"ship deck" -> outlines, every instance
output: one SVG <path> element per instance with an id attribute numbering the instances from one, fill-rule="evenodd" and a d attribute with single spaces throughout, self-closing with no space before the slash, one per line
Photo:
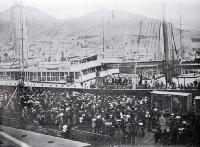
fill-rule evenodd
<path id="1" fill-rule="evenodd" d="M 7 140 L 12 138 L 8 136 L 10 136 L 14 137 L 16 141 L 15 142 L 16 145 L 18 141 L 19 142 L 22 144 L 35 147 L 81 147 L 88 146 L 91 144 L 84 143 L 77 141 L 70 140 L 52 136 L 42 134 L 33 132 L 31 131 L 27 131 L 10 127 L 2 126 L 0 126 L 4 134 L 8 134 Z"/>

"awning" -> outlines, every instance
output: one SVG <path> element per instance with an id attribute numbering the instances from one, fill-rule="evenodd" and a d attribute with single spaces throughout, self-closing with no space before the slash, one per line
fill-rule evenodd
<path id="1" fill-rule="evenodd" d="M 176 92 L 160 91 L 154 91 L 150 93 L 152 94 L 165 95 L 169 95 L 182 96 L 188 96 L 192 94 L 190 93 Z"/>

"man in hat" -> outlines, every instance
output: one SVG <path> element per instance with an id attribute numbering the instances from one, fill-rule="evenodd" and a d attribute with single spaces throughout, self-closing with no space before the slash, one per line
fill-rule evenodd
<path id="1" fill-rule="evenodd" d="M 160 128 L 162 132 L 163 134 L 166 129 L 166 119 L 163 115 L 162 113 L 161 116 L 159 119 Z"/>
<path id="2" fill-rule="evenodd" d="M 99 115 L 97 116 L 96 125 L 96 133 L 101 133 L 103 125 L 103 121 L 102 120 L 101 115 Z"/>
<path id="3" fill-rule="evenodd" d="M 71 127 L 67 125 L 63 125 L 63 134 L 65 139 L 70 139 L 71 137 Z"/>
<path id="4" fill-rule="evenodd" d="M 147 131 L 151 131 L 151 117 L 149 111 L 146 111 L 145 117 L 146 121 L 146 125 Z"/>

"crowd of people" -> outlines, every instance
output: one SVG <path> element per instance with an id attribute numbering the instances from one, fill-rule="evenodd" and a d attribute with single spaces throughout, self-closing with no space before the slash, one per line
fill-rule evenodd
<path id="1" fill-rule="evenodd" d="M 22 117 L 27 121 L 32 121 L 39 126 L 44 127 L 53 128 L 62 131 L 67 132 L 66 138 L 71 138 L 69 129 L 74 128 L 94 133 L 108 135 L 120 144 L 126 142 L 134 145 L 135 137 L 144 137 L 147 131 L 155 131 L 155 140 L 165 144 L 183 143 L 188 142 L 186 143 L 196 142 L 199 138 L 199 120 L 192 116 L 191 114 L 187 116 L 181 116 L 181 114 L 163 114 L 159 110 L 151 108 L 151 102 L 149 96 L 144 96 L 120 94 L 109 94 L 105 93 L 97 94 L 93 93 L 64 90 L 57 90 L 57 91 L 45 89 L 36 89 L 25 88 L 25 92 L 23 96 L 20 97 L 20 100 L 14 97 L 11 101 L 9 101 L 13 91 L 7 90 L 0 90 L 0 102 L 1 112 L 4 111 L 16 112 L 19 103 L 21 106 Z M 186 136 L 190 136 L 188 140 L 182 139 Z M 9 103 L 8 107 L 4 110 L 8 103 Z"/>
<path id="2" fill-rule="evenodd" d="M 166 83 L 162 82 L 164 81 L 160 81 L 157 79 L 147 79 L 139 78 L 139 80 L 135 81 L 133 79 L 125 77 L 115 76 L 110 76 L 104 79 L 100 82 L 102 84 L 98 84 L 98 86 L 97 87 L 101 89 L 173 89 L 190 90 L 195 89 L 200 90 L 200 81 L 195 80 L 194 82 L 185 84 L 179 84 L 175 82 L 172 82 L 166 86 Z"/>
<path id="3" fill-rule="evenodd" d="M 181 116 L 178 114 L 175 115 L 173 112 L 170 116 L 164 117 L 162 114 L 161 117 L 159 119 L 159 124 L 161 124 L 157 126 L 155 132 L 155 142 L 161 141 L 160 142 L 163 144 L 171 145 L 172 144 L 182 144 L 192 146 L 198 146 L 199 144 L 199 136 L 200 130 L 199 119 L 197 116 L 196 118 L 192 115 L 185 116 Z"/>
<path id="4" fill-rule="evenodd" d="M 111 89 L 133 89 L 133 82 L 132 80 L 125 77 L 115 76 L 108 76 L 108 77 L 104 79 L 99 83 L 102 83 L 98 85 L 98 88 L 104 89 L 102 88 Z"/>
<path id="5" fill-rule="evenodd" d="M 183 85 L 185 84 L 179 84 L 179 86 L 177 86 L 181 89 L 185 89 L 188 90 L 195 89 L 200 90 L 200 81 L 195 80 L 194 82 L 189 84 L 190 83 Z"/>

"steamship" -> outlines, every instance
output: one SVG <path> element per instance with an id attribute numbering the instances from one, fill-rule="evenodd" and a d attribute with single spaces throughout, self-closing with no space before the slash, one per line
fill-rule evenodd
<path id="1" fill-rule="evenodd" d="M 11 20 L 13 24 L 19 24 L 16 26 L 12 25 L 14 31 L 13 33 L 14 37 L 15 60 L 8 62 L 0 62 L 0 85 L 9 86 L 16 86 L 21 78 L 23 79 L 24 85 L 30 87 L 46 87 L 69 88 L 89 88 L 94 87 L 99 79 L 105 78 L 109 76 L 115 75 L 119 75 L 124 70 L 130 74 L 138 75 L 147 71 L 152 75 L 160 75 L 166 77 L 166 81 L 171 78 L 170 72 L 173 72 L 174 69 L 181 69 L 178 76 L 179 79 L 184 79 L 184 83 L 190 73 L 194 71 L 196 74 L 188 78 L 198 79 L 199 75 L 199 63 L 195 63 L 189 64 L 186 62 L 181 63 L 176 61 L 175 65 L 171 65 L 173 64 L 175 59 L 170 59 L 169 48 L 167 38 L 167 22 L 166 20 L 162 22 L 163 28 L 164 48 L 165 60 L 149 61 L 139 61 L 138 57 L 135 57 L 134 61 L 126 60 L 122 60 L 116 57 L 116 60 L 110 59 L 105 58 L 104 52 L 90 55 L 82 56 L 72 56 L 68 57 L 68 60 L 63 61 L 59 60 L 55 61 L 46 61 L 42 60 L 36 61 L 33 59 L 28 59 L 27 50 L 28 52 L 27 45 L 24 41 L 28 37 L 23 34 L 27 34 L 27 29 L 25 23 L 24 24 L 25 19 L 23 16 L 23 8 L 24 7 L 20 6 L 20 15 L 16 15 L 18 11 L 12 13 L 15 14 Z M 138 37 L 138 47 L 139 45 L 139 40 L 142 38 L 141 31 Z M 103 51 L 104 49 L 104 40 L 103 42 Z M 20 17 L 22 19 L 16 19 Z"/>
<path id="2" fill-rule="evenodd" d="M 31 87 L 46 87 L 69 88 L 87 88 L 94 87 L 97 79 L 106 77 L 115 74 L 119 74 L 119 70 L 116 66 L 110 68 L 107 63 L 107 59 L 104 59 L 104 54 L 102 53 L 92 54 L 84 56 L 71 56 L 66 60 L 60 60 L 60 59 L 56 61 L 52 60 L 48 60 L 40 58 L 31 58 L 33 59 L 28 58 L 28 52 L 27 29 L 25 21 L 24 10 L 22 3 L 13 7 L 12 10 L 11 21 L 13 33 L 13 42 L 15 59 L 13 59 L 7 62 L 0 62 L 0 85 L 5 86 L 18 86 L 19 81 L 23 80 L 24 86 Z"/>

